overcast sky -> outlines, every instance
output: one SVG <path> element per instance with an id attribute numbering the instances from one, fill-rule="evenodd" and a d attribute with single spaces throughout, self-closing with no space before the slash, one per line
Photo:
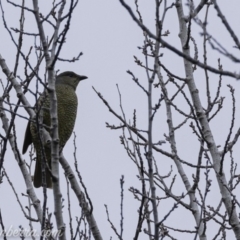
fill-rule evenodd
<path id="1" fill-rule="evenodd" d="M 77 137 L 77 155 L 80 171 L 94 206 L 94 215 L 104 239 L 108 239 L 112 236 L 117 239 L 110 227 L 105 213 L 104 204 L 108 205 L 112 221 L 119 227 L 120 211 L 120 187 L 119 180 L 121 175 L 125 175 L 124 210 L 124 239 L 133 239 L 137 222 L 137 211 L 139 204 L 128 190 L 132 186 L 140 188 L 140 184 L 136 177 L 138 173 L 136 167 L 127 155 L 119 140 L 121 130 L 113 131 L 105 128 L 105 122 L 118 125 L 119 121 L 111 114 L 92 89 L 92 85 L 105 97 L 113 108 L 120 114 L 119 99 L 116 84 L 120 87 L 122 98 L 122 103 L 128 120 L 132 119 L 133 110 L 137 109 L 137 122 L 141 129 L 147 129 L 147 99 L 142 90 L 138 88 L 126 71 L 131 70 L 138 78 L 142 85 L 147 86 L 146 72 L 135 65 L 133 55 L 137 56 L 143 61 L 143 56 L 137 47 L 143 45 L 144 38 L 142 32 L 132 20 L 130 16 L 117 0 L 80 0 L 74 14 L 66 42 L 60 56 L 62 58 L 72 58 L 82 51 L 83 55 L 77 63 L 57 62 L 56 68 L 61 71 L 71 70 L 79 74 L 88 76 L 88 80 L 79 84 L 77 91 L 79 104 L 75 130 Z M 231 110 L 231 96 L 226 85 L 230 83 L 236 88 L 236 102 L 240 103 L 240 82 L 235 80 L 224 77 L 222 95 L 226 97 L 223 112 L 213 121 L 211 125 L 217 144 L 223 146 L 229 130 Z M 21 224 L 28 229 L 28 224 L 25 219 L 5 178 L 0 187 L 0 207 L 6 227 L 12 225 L 17 228 Z M 192 136 L 189 122 L 183 130 L 179 131 L 176 135 L 179 151 L 183 159 L 196 164 L 199 149 L 196 137 Z M 5 160 L 5 167 L 18 192 L 23 205 L 27 205 L 26 198 L 20 195 L 26 189 L 19 169 L 8 145 L 8 153 Z M 208 22 L 210 32 L 230 51 L 239 55 L 233 47 L 234 43 L 224 30 L 212 6 L 211 8 Z M 5 29 L 1 19 L 0 32 L 1 37 L 0 52 L 11 70 L 13 67 L 16 51 Z M 171 31 L 167 41 L 180 49 L 179 26 L 175 8 L 173 8 L 167 17 L 164 29 Z M 163 60 L 167 67 L 177 75 L 185 78 L 183 61 L 168 50 L 163 48 Z M 236 1 L 229 1 L 221 6 L 236 32 L 239 28 L 239 12 L 240 3 Z M 164 133 L 168 134 L 164 103 L 154 123 L 154 141 L 165 140 Z M 194 230 L 194 220 L 189 213 L 182 215 L 186 211 L 179 206 L 174 217 L 170 218 L 169 226 L 174 226 L 176 222 L 180 229 L 191 225 Z M 144 23 L 154 32 L 154 1 L 139 1 Z M 10 27 L 18 27 L 19 15 L 19 10 L 4 3 L 5 16 Z M 168 173 L 173 162 L 157 154 L 155 155 L 160 173 L 164 175 Z M 204 72 L 198 69 L 195 74 L 196 83 L 203 98 L 203 104 L 206 104 Z M 17 141 L 21 149 L 27 121 L 18 117 L 17 122 Z M 64 149 L 64 154 L 73 166 L 73 135 Z M 219 202 L 218 188 L 213 174 L 213 189 L 209 196 L 209 203 Z M 26 14 L 26 30 L 37 32 L 35 20 L 31 14 Z M 169 205 L 165 203 L 159 207 L 159 219 L 161 220 L 174 203 L 169 201 Z M 223 69 L 238 71 L 239 67 L 235 64 L 222 58 Z M 81 215 L 74 194 L 72 194 L 73 217 Z M 209 60 L 211 66 L 217 67 L 217 60 L 220 56 L 212 51 Z M 35 43 L 33 37 L 25 37 L 23 49 L 27 49 Z M 210 75 L 211 88 L 215 94 L 218 76 Z M 192 34 L 201 45 L 200 27 L 195 27 Z M 174 189 L 176 194 L 180 194 L 185 191 L 182 183 L 178 181 Z M 238 142 L 234 152 L 235 161 L 240 160 L 240 145 Z M 46 14 L 49 8 L 46 2 L 40 6 L 40 11 Z M 216 234 L 214 228 L 208 228 L 209 240 Z M 24 66 L 21 61 L 18 75 L 24 77 Z M 236 125 L 234 129 L 234 134 L 239 126 L 239 110 L 236 114 Z M 156 89 L 154 93 L 154 101 L 157 102 L 160 91 Z M 52 193 L 50 189 L 48 200 L 50 208 L 52 206 Z M 179 124 L 184 118 L 175 116 L 175 125 Z M 199 58 L 202 62 L 202 46 L 199 44 Z M 191 179 L 192 170 L 186 167 L 187 176 Z M 65 189 L 65 178 L 61 170 L 61 181 Z M 181 107 L 187 111 L 186 103 L 182 101 Z M 40 199 L 43 191 L 38 188 L 37 192 Z M 190 235 L 178 239 L 194 239 Z M 0 70 L 0 76 L 5 82 L 5 77 Z M 27 113 L 23 109 L 22 114 L 27 117 Z M 68 214 L 64 221 L 68 225 Z M 164 149 L 169 150 L 169 146 L 165 145 Z M 164 196 L 164 192 L 159 192 L 160 196 Z M 43 75 L 45 64 L 41 69 Z M 29 156 L 24 155 L 26 162 Z M 34 106 L 34 98 L 30 101 Z M 143 233 L 141 239 L 146 239 Z M 30 93 L 26 96 L 31 99 Z M 130 5 L 134 8 L 132 0 Z M 67 203 L 65 198 L 65 208 Z M 51 28 L 48 28 L 50 34 Z"/>

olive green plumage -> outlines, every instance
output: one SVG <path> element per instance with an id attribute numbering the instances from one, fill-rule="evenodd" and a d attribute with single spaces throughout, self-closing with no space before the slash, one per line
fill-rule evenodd
<path id="1" fill-rule="evenodd" d="M 57 100 L 58 123 L 59 141 L 59 148 L 61 152 L 71 135 L 74 127 L 77 111 L 78 100 L 75 91 L 80 81 L 86 79 L 87 77 L 78 75 L 73 72 L 68 71 L 60 74 L 56 77 L 56 84 L 55 84 Z M 43 151 L 41 151 L 41 145 L 39 139 L 39 135 L 37 131 L 37 127 L 35 123 L 29 121 L 26 129 L 24 142 L 22 151 L 24 155 L 28 147 L 32 142 L 36 151 L 36 163 L 34 175 L 34 186 L 38 188 L 43 185 L 42 182 L 42 170 L 41 166 L 45 165 L 43 159 Z M 41 96 L 38 101 L 37 108 L 40 116 L 42 114 L 42 121 L 46 129 L 49 133 L 51 124 L 50 115 L 50 103 L 47 91 L 45 91 Z M 51 168 L 51 154 L 50 147 L 45 146 L 44 151 L 49 167 Z M 48 188 L 52 188 L 52 183 L 51 176 L 48 170 L 46 168 L 46 184 Z"/>

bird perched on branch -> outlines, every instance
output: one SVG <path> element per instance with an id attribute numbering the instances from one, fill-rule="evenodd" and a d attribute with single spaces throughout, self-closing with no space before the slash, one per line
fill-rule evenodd
<path id="1" fill-rule="evenodd" d="M 74 126 L 76 118 L 78 101 L 75 91 L 78 85 L 81 80 L 87 79 L 87 77 L 78 75 L 76 73 L 69 71 L 60 74 L 56 77 L 56 81 L 55 85 L 57 100 L 58 125 L 59 141 L 59 148 L 61 152 L 66 143 L 70 137 L 72 133 Z M 37 122 L 29 121 L 26 129 L 24 142 L 22 151 L 23 155 L 27 150 L 29 145 L 33 143 L 34 147 L 36 151 L 36 163 L 34 175 L 34 186 L 37 188 L 43 186 L 42 178 L 44 171 L 42 171 L 42 166 L 45 166 L 46 186 L 48 188 L 52 188 L 52 180 L 49 168 L 51 169 L 51 150 L 49 146 L 43 146 L 44 143 L 40 141 L 40 135 L 38 130 L 40 125 L 35 123 Z M 46 130 L 50 133 L 51 120 L 50 117 L 50 101 L 47 90 L 40 97 L 35 107 L 37 116 L 41 116 L 42 123 Z"/>

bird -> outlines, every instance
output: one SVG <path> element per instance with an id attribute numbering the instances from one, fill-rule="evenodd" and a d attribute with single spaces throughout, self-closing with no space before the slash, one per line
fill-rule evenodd
<path id="1" fill-rule="evenodd" d="M 79 75 L 71 71 L 66 71 L 56 76 L 55 88 L 56 92 L 57 102 L 58 124 L 59 142 L 59 149 L 61 153 L 66 143 L 70 137 L 72 133 L 75 123 L 77 112 L 78 101 L 76 93 L 76 89 L 80 81 L 88 78 L 85 76 Z M 52 188 L 52 179 L 51 174 L 48 169 L 51 168 L 51 150 L 49 146 L 42 147 L 40 140 L 39 134 L 37 130 L 37 126 L 36 121 L 30 120 L 29 121 L 26 128 L 24 141 L 23 144 L 22 153 L 25 154 L 29 146 L 33 143 L 34 147 L 36 151 L 36 161 L 35 170 L 33 178 L 34 187 L 38 188 L 44 185 L 42 175 L 43 175 L 42 166 L 46 167 L 45 173 L 46 179 L 46 188 Z M 36 115 L 40 115 L 42 118 L 42 123 L 46 130 L 50 133 L 51 120 L 50 117 L 50 101 L 47 89 L 39 98 L 35 107 Z M 44 158 L 44 154 L 47 160 L 48 166 L 45 163 Z M 44 149 L 44 152 L 41 150 Z"/>

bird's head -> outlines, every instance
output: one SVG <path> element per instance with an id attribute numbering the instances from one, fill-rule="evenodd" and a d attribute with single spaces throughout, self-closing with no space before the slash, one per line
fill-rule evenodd
<path id="1" fill-rule="evenodd" d="M 86 76 L 82 76 L 75 73 L 71 71 L 68 71 L 61 73 L 58 75 L 57 74 L 56 80 L 56 84 L 64 84 L 72 86 L 74 89 L 75 91 L 78 85 L 81 80 L 87 79 L 87 77 Z"/>

